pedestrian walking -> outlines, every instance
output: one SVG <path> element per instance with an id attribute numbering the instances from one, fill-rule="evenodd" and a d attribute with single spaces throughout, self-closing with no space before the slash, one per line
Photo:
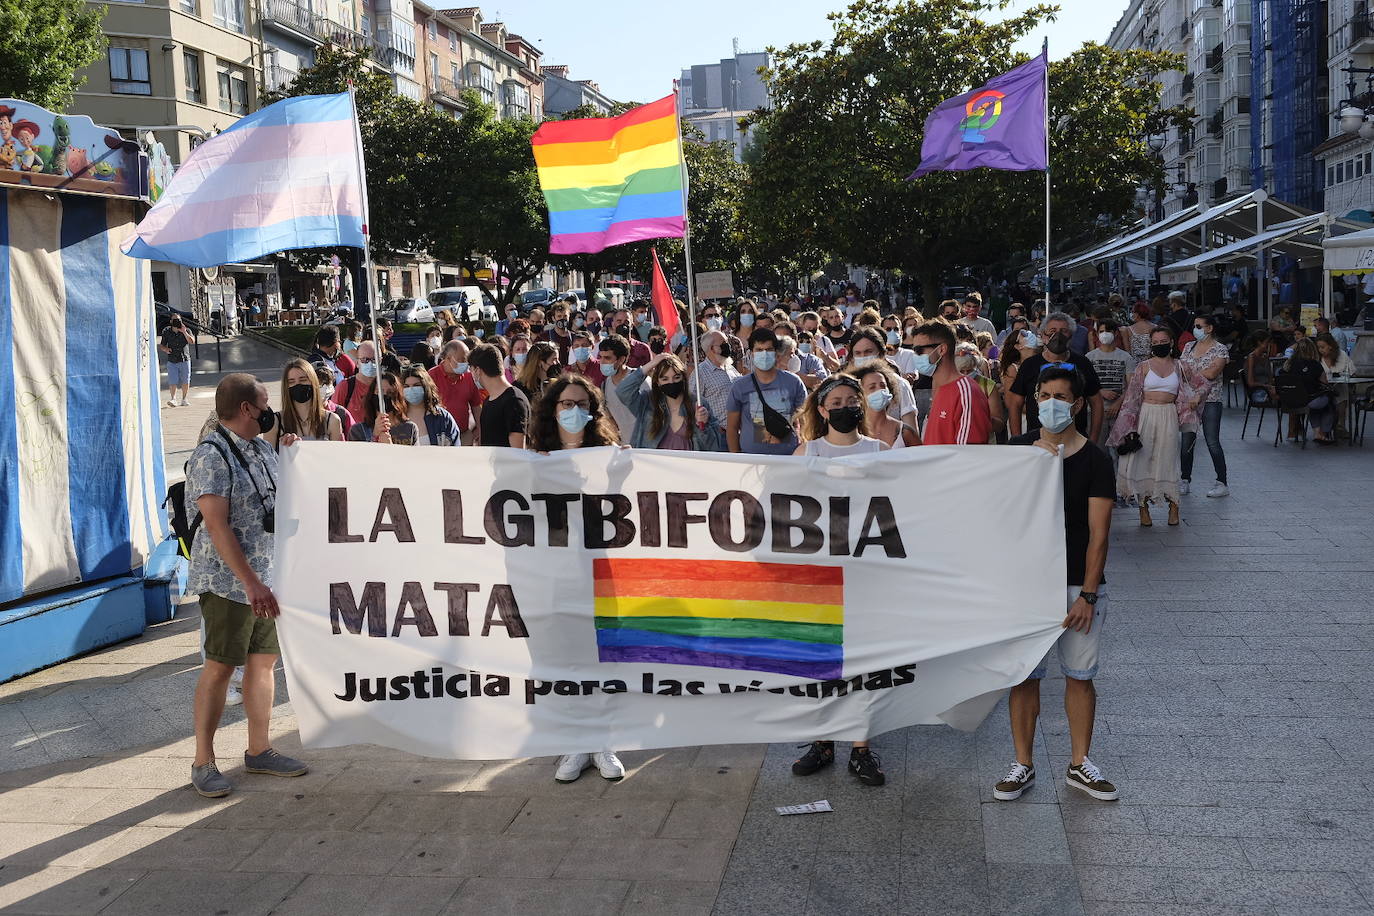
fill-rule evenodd
<path id="1" fill-rule="evenodd" d="M 188 399 L 191 372 L 191 365 L 188 347 L 195 340 L 185 327 L 180 316 L 174 316 L 164 330 L 158 346 L 160 352 L 167 354 L 168 398 L 166 407 L 189 406 Z M 181 393 L 180 400 L 176 399 L 178 388 Z"/>
<path id="2" fill-rule="evenodd" d="M 1212 383 L 1199 413 L 1198 423 L 1204 436 L 1214 470 L 1216 483 L 1205 493 L 1210 499 L 1228 495 L 1226 459 L 1220 439 L 1220 428 L 1223 410 L 1222 395 L 1223 391 L 1222 374 L 1229 360 L 1229 348 L 1217 339 L 1216 319 L 1211 315 L 1199 315 L 1193 320 L 1193 341 L 1184 346 L 1179 362 Z M 1183 430 L 1181 437 L 1181 464 L 1180 495 L 1188 495 L 1190 488 L 1198 430 L 1195 426 Z"/>
<path id="3" fill-rule="evenodd" d="M 192 786 L 204 797 L 223 797 L 233 787 L 218 769 L 214 741 L 235 666 L 244 666 L 243 694 L 248 723 L 248 745 L 243 759 L 246 772 L 287 777 L 302 776 L 309 770 L 305 763 L 275 752 L 270 743 L 269 730 L 275 683 L 274 669 L 279 653 L 275 621 L 281 610 L 271 589 L 276 483 L 276 453 L 259 437 L 276 423 L 266 387 L 250 374 L 231 373 L 218 384 L 215 399 L 219 423 L 214 435 L 196 447 L 188 464 L 186 491 L 188 517 L 198 513 L 203 533 L 192 539 L 188 592 L 198 594 L 206 632 L 206 659 L 196 688 L 194 710 L 196 748 L 191 769 Z M 287 434 L 281 444 L 290 448 L 296 437 Z"/>
<path id="4" fill-rule="evenodd" d="M 1074 417 L 1086 407 L 1085 384 L 1081 374 L 1072 369 L 1051 367 L 1040 373 L 1035 390 L 1040 428 L 1011 439 L 1011 445 L 1037 445 L 1059 457 L 1062 448 L 1063 504 L 1054 511 L 1064 514 L 1068 612 L 1054 650 L 1065 678 L 1065 706 L 1072 750 L 1065 783 L 1099 800 L 1117 800 L 1118 790 L 1089 758 L 1096 707 L 1094 679 L 1099 669 L 1101 637 L 1106 609 L 1105 571 L 1114 493 L 1113 472 L 1109 456 L 1075 427 Z M 1007 701 L 1016 759 L 1007 775 L 994 786 L 994 798 L 1004 801 L 1015 800 L 1034 784 L 1035 774 L 1032 749 L 1040 707 L 1040 684 L 1048 669 L 1049 653 L 1024 682 L 1013 688 Z"/>

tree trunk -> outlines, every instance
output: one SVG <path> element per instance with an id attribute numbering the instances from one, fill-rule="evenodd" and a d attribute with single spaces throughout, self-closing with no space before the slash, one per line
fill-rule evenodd
<path id="1" fill-rule="evenodd" d="M 934 316 L 937 312 L 941 296 L 940 276 L 938 272 L 931 269 L 926 269 L 919 272 L 921 284 L 922 298 L 920 307 L 922 314 L 928 317 Z"/>

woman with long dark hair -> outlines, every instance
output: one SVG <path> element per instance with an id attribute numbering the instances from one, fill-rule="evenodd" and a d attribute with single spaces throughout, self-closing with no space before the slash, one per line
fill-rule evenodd
<path id="1" fill-rule="evenodd" d="M 412 446 L 418 441 L 418 426 L 407 418 L 399 378 L 394 372 L 382 372 L 378 382 L 386 408 L 384 413 L 379 410 L 378 398 L 372 393 L 363 402 L 362 416 L 351 428 L 348 435 L 349 440 L 353 441 Z"/>
<path id="2" fill-rule="evenodd" d="M 685 365 L 677 356 L 665 352 L 655 356 L 642 367 L 631 369 L 616 386 L 616 394 L 635 415 L 630 443 L 631 447 L 677 450 L 724 451 L 724 442 L 718 419 L 712 415 L 706 405 L 696 405 Z M 650 384 L 646 391 L 643 384 L 647 375 Z"/>

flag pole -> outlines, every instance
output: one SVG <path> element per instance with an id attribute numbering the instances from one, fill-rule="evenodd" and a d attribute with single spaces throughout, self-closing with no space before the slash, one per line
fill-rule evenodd
<path id="1" fill-rule="evenodd" d="M 678 81 L 674 79 L 674 121 L 678 144 L 684 226 L 684 243 L 690 331 L 693 357 L 692 375 L 696 390 L 696 405 L 702 406 L 702 397 L 699 367 L 701 362 L 697 330 L 695 284 L 692 260 L 690 222 L 688 206 L 688 173 L 685 160 L 685 149 L 681 131 L 681 119 L 679 111 L 680 101 Z M 694 416 L 688 421 L 695 422 Z"/>
<path id="2" fill-rule="evenodd" d="M 364 285 L 369 314 L 377 373 L 374 383 L 379 409 L 378 418 L 386 414 L 386 405 L 383 397 L 381 377 L 382 365 L 382 344 L 377 323 L 378 304 L 376 300 L 375 273 L 370 243 L 370 211 L 363 150 L 360 129 L 360 120 L 356 103 L 356 88 L 351 78 L 348 83 L 348 91 L 355 127 L 355 146 L 360 179 L 364 268 Z"/>
<path id="3" fill-rule="evenodd" d="M 1051 293 L 1052 286 L 1050 260 L 1051 226 L 1051 176 L 1049 156 L 1050 150 L 1050 115 L 1048 41 L 1047 36 L 1044 40 L 1042 52 L 1045 58 L 1045 117 L 1044 121 L 1045 133 L 1045 246 L 1044 250 L 1045 264 L 1045 298 L 1046 314 L 1050 313 Z"/>

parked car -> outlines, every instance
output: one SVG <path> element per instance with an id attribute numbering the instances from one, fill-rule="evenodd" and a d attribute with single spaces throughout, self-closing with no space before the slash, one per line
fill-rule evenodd
<path id="1" fill-rule="evenodd" d="M 499 320 L 494 297 L 480 286 L 471 286 L 438 288 L 430 292 L 427 299 L 433 309 L 449 309 L 460 322 L 467 322 L 477 320 L 494 322 Z"/>
<path id="2" fill-rule="evenodd" d="M 429 322 L 435 320 L 434 309 L 427 300 L 419 298 L 401 298 L 389 300 L 381 313 L 399 323 L 408 323 Z"/>
<path id="3" fill-rule="evenodd" d="M 546 288 L 540 288 L 527 291 L 522 294 L 519 309 L 521 315 L 527 315 L 530 310 L 536 307 L 546 307 L 560 295 L 554 290 Z"/>

